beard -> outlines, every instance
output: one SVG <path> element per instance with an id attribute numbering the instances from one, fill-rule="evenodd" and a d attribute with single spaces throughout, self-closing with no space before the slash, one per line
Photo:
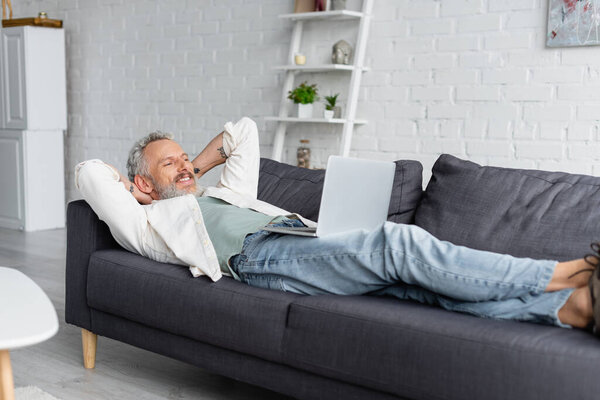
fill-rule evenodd
<path id="1" fill-rule="evenodd" d="M 190 194 L 198 195 L 199 189 L 196 176 L 193 174 L 187 172 L 177 175 L 174 180 L 174 181 L 166 185 L 159 184 L 152 179 L 155 190 L 161 200 L 168 199 L 185 195 Z M 182 189 L 177 188 L 176 182 L 180 179 L 185 177 L 190 177 L 194 182 L 194 190 L 190 190 Z"/>

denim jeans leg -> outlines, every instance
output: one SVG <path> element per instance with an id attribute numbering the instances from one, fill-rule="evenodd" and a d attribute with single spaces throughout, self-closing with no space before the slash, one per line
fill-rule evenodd
<path id="1" fill-rule="evenodd" d="M 527 295 L 520 297 L 496 301 L 468 302 L 457 301 L 448 297 L 442 296 L 417 286 L 408 285 L 400 283 L 369 294 L 376 296 L 389 296 L 405 300 L 411 300 L 426 304 L 438 306 L 447 310 L 469 314 L 484 318 L 522 321 L 570 328 L 570 325 L 562 323 L 558 317 L 558 313 L 575 289 L 568 289 L 534 295 Z"/>
<path id="2" fill-rule="evenodd" d="M 547 260 L 535 260 L 470 249 L 439 240 L 417 226 L 398 224 L 386 222 L 377 229 L 369 232 L 360 230 L 319 238 L 307 238 L 261 232 L 252 236 L 233 264 L 234 269 L 242 281 L 258 286 L 270 287 L 297 293 L 310 294 L 364 294 L 378 290 L 398 282 L 419 286 L 443 296 L 467 302 L 499 300 L 543 293 L 552 276 L 556 262 Z"/>

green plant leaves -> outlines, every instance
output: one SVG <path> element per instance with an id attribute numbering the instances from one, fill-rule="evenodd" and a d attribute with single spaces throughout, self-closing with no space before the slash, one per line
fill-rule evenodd
<path id="1" fill-rule="evenodd" d="M 319 99 L 317 95 L 318 93 L 317 84 L 308 85 L 306 81 L 290 91 L 288 91 L 288 98 L 296 103 L 305 104 L 311 104 Z"/>

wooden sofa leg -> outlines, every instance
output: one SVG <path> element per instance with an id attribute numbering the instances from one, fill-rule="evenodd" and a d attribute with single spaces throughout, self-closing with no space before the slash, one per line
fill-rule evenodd
<path id="1" fill-rule="evenodd" d="M 82 329 L 82 335 L 83 355 L 84 367 L 87 369 L 93 369 L 95 366 L 95 361 L 97 345 L 97 335 L 85 329 Z"/>

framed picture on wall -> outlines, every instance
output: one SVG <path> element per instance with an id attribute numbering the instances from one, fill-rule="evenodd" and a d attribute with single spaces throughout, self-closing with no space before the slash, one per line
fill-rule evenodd
<path id="1" fill-rule="evenodd" d="M 549 0 L 547 32 L 547 46 L 552 47 L 581 46 L 600 44 L 600 2 L 593 0 Z"/>

